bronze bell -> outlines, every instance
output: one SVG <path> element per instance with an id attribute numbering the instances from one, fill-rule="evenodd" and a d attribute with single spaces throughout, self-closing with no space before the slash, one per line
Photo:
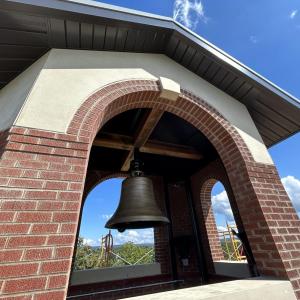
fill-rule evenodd
<path id="1" fill-rule="evenodd" d="M 140 161 L 134 160 L 131 165 L 132 176 L 124 180 L 122 183 L 121 195 L 118 207 L 114 214 L 108 221 L 105 226 L 107 228 L 114 229 L 118 229 L 119 232 L 123 232 L 126 229 L 139 229 L 159 226 L 169 222 L 168 218 L 163 215 L 156 202 L 153 189 L 153 185 L 151 179 L 140 175 L 144 174 L 140 170 Z"/>

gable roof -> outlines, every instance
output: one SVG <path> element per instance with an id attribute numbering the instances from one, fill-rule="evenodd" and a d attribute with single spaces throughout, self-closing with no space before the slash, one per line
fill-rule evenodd
<path id="1" fill-rule="evenodd" d="M 269 147 L 300 131 L 300 101 L 201 37 L 170 18 L 136 11 L 92 1 L 80 0 L 0 0 L 0 89 L 51 48 L 76 49 L 98 50 L 155 53 L 163 53 L 188 69 L 246 105 L 265 143 Z"/>

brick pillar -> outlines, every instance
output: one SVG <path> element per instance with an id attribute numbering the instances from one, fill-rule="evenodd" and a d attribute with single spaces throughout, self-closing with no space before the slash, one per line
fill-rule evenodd
<path id="1" fill-rule="evenodd" d="M 234 175 L 243 179 L 245 183 L 237 188 L 239 192 L 237 202 L 238 209 L 254 255 L 256 263 L 261 274 L 266 275 L 289 279 L 293 286 L 297 299 L 300 299 L 300 220 L 282 184 L 275 166 L 258 163 L 247 163 L 247 168 L 248 172 L 239 172 Z M 250 178 L 253 188 L 252 193 L 246 191 L 249 181 L 246 177 Z"/>
<path id="2" fill-rule="evenodd" d="M 170 184 L 169 188 L 170 208 L 172 221 L 173 231 L 174 238 L 184 236 L 189 236 L 192 240 L 196 239 L 195 238 L 192 225 L 190 208 L 187 199 L 186 190 L 184 184 Z M 179 277 L 187 281 L 194 280 L 199 282 L 200 274 L 198 267 L 197 254 L 196 246 L 194 242 L 190 243 L 190 249 L 189 266 L 183 266 L 180 259 L 178 251 L 176 251 L 177 268 Z"/>
<path id="3" fill-rule="evenodd" d="M 161 264 L 161 270 L 162 274 L 170 274 L 171 272 L 170 252 L 168 228 L 167 226 L 163 226 L 154 228 L 154 235 L 155 257 L 156 261 Z M 154 191 L 156 200 L 158 205 L 162 212 L 166 215 L 165 195 L 163 177 L 156 176 L 151 178 L 153 183 Z"/>
<path id="4" fill-rule="evenodd" d="M 12 128 L 6 139 L 2 141 L 2 151 L 0 161 L 0 196 L 1 200 L 0 229 L 1 264 L 0 268 L 1 286 L 1 295 L 24 295 L 23 299 L 54 299 L 65 299 L 75 239 L 86 165 L 88 144 L 84 138 L 78 139 L 69 135 L 64 135 L 17 127 L 19 128 Z"/>
<path id="5" fill-rule="evenodd" d="M 223 179 L 223 174 L 220 168 L 220 164 L 214 162 L 199 171 L 191 177 L 191 181 L 192 185 L 193 195 L 197 211 L 199 218 L 200 224 L 203 234 L 203 240 L 204 248 L 208 260 L 208 264 L 210 267 L 210 271 L 214 272 L 213 263 L 211 262 L 225 259 L 222 249 L 217 229 L 216 222 L 212 207 L 212 197 L 211 192 L 213 187 L 217 181 Z"/>

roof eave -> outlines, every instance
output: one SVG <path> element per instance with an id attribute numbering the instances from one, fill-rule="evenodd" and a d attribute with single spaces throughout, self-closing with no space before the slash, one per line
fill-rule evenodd
<path id="1" fill-rule="evenodd" d="M 132 23 L 136 23 L 144 25 L 159 27 L 173 30 L 182 35 L 191 41 L 204 49 L 213 56 L 240 73 L 246 78 L 250 78 L 253 82 L 270 91 L 286 101 L 300 108 L 300 100 L 295 97 L 273 83 L 256 72 L 205 39 L 176 21 L 169 17 L 162 16 L 116 6 L 88 0 L 8 0 L 11 2 L 36 6 L 36 7 L 40 7 L 66 11 L 73 13 L 85 14 L 91 16 L 99 17 Z"/>

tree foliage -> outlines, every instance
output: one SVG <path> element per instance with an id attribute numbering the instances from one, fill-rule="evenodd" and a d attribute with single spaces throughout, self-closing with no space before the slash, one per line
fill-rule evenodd
<path id="1" fill-rule="evenodd" d="M 155 258 L 153 246 L 135 245 L 134 243 L 130 242 L 124 244 L 119 246 L 115 246 L 113 250 L 114 254 L 110 254 L 107 261 L 101 260 L 101 251 L 100 247 L 95 248 L 88 245 L 84 244 L 84 240 L 81 236 L 78 239 L 75 262 L 74 266 L 75 270 L 79 270 L 99 268 L 121 266 L 133 264 L 144 264 L 153 263 L 155 260 Z"/>
<path id="2" fill-rule="evenodd" d="M 153 263 L 154 261 L 154 251 L 149 251 L 154 249 L 152 248 L 154 247 L 136 245 L 132 242 L 128 242 L 117 248 L 113 251 L 129 263 L 134 265 L 137 261 L 139 263 L 137 264 L 142 264 Z M 116 258 L 113 264 L 113 266 L 125 265 L 123 260 Z"/>

